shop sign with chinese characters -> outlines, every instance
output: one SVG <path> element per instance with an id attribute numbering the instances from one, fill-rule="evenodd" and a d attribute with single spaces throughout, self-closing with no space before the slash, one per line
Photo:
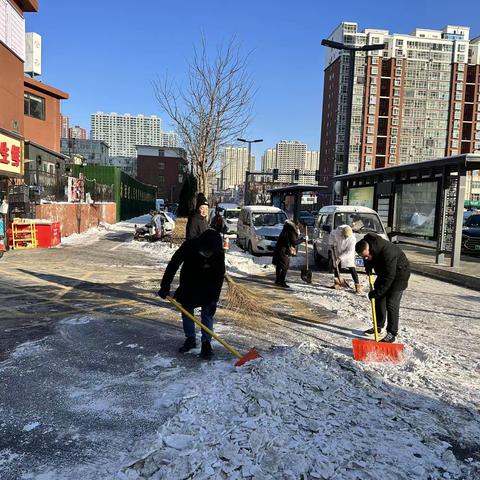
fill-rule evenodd
<path id="1" fill-rule="evenodd" d="M 23 157 L 24 154 L 23 149 L 23 141 L 6 134 L 0 131 L 0 175 L 13 176 L 23 176 L 23 168 L 24 164 Z"/>

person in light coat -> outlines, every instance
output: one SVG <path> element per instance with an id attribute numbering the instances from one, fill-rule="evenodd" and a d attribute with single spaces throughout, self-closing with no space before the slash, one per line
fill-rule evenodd
<path id="1" fill-rule="evenodd" d="M 348 269 L 355 284 L 355 293 L 361 293 L 361 289 L 355 265 L 355 257 L 356 253 L 355 249 L 356 243 L 356 239 L 350 226 L 346 225 L 341 225 L 332 232 L 329 239 L 329 245 L 334 252 L 333 259 L 338 261 L 338 269 L 334 269 L 335 273 L 334 286 L 335 289 L 339 289 L 343 287 L 338 276 L 340 268 Z"/>

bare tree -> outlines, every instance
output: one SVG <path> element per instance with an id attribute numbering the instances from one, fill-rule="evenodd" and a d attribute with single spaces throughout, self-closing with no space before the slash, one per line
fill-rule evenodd
<path id="1" fill-rule="evenodd" d="M 208 195 L 209 179 L 215 170 L 223 147 L 234 142 L 236 138 L 242 135 L 251 120 L 251 103 L 253 99 L 253 81 L 247 70 L 247 62 L 249 55 L 243 55 L 235 39 L 217 50 L 211 58 L 208 53 L 206 41 L 203 37 L 199 48 L 194 48 L 193 58 L 189 65 L 186 85 L 181 85 L 170 81 L 167 76 L 154 83 L 155 95 L 161 107 L 172 120 L 182 145 L 186 150 L 194 173 L 198 180 L 199 190 Z"/>

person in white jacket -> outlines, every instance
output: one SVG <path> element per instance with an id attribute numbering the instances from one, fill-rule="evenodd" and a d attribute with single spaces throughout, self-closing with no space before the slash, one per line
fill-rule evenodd
<path id="1" fill-rule="evenodd" d="M 338 272 L 340 268 L 348 269 L 355 284 L 355 293 L 361 293 L 361 287 L 359 283 L 358 275 L 355 266 L 355 260 L 356 250 L 355 252 L 356 239 L 350 226 L 346 225 L 339 225 L 331 234 L 329 240 L 329 244 L 334 252 L 333 259 L 338 261 L 338 270 L 335 268 L 335 279 L 334 288 L 339 289 L 343 287 L 338 276 Z"/>

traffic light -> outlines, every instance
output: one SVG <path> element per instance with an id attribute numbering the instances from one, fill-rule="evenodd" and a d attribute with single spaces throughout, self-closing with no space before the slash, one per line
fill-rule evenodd
<path id="1" fill-rule="evenodd" d="M 294 172 L 294 181 L 298 181 L 299 179 L 299 175 L 300 173 L 299 169 L 295 169 Z"/>
<path id="2" fill-rule="evenodd" d="M 278 169 L 276 168 L 274 169 L 273 170 L 273 178 L 274 182 L 276 180 L 278 180 Z"/>

